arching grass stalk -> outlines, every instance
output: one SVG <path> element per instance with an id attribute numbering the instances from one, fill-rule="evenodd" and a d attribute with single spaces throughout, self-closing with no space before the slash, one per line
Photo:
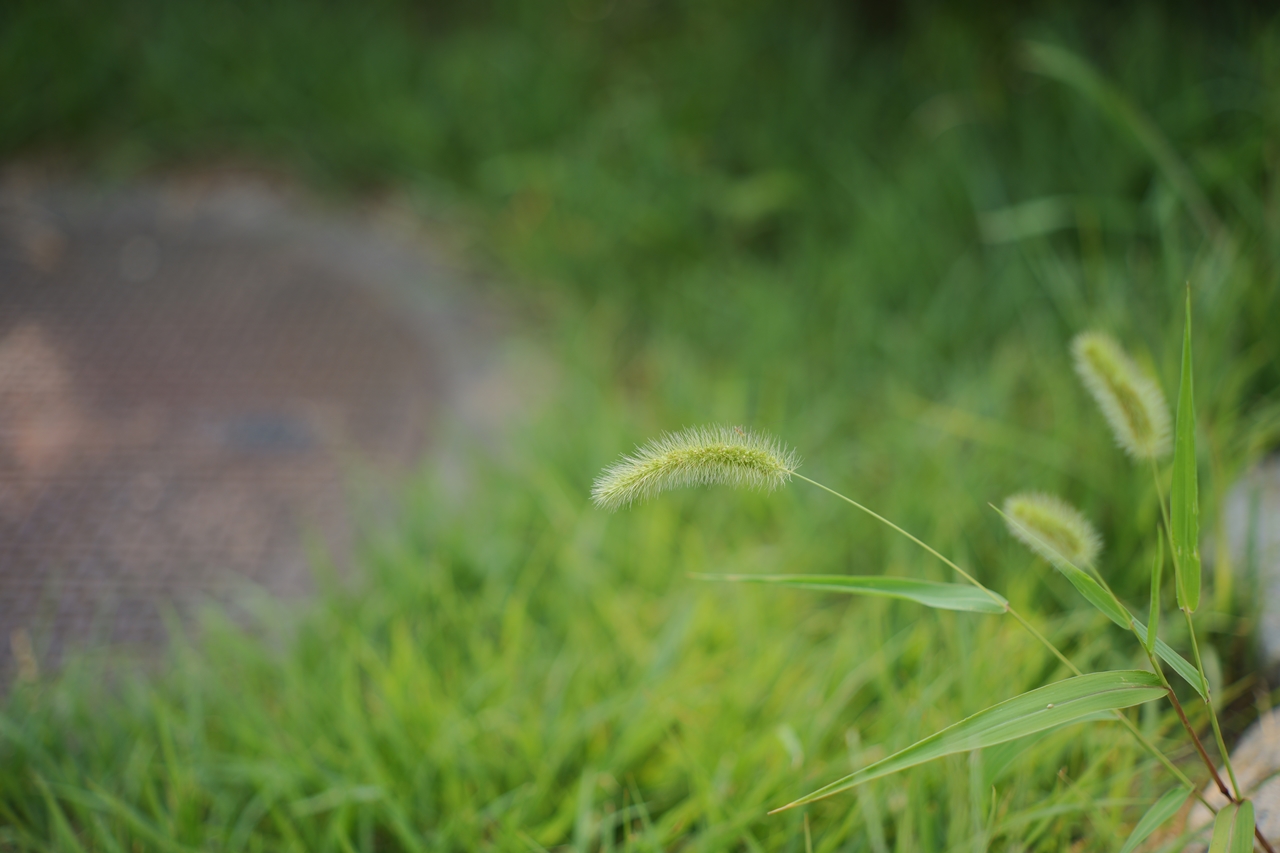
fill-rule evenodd
<path id="1" fill-rule="evenodd" d="M 1079 676 L 1084 673 L 1053 642 L 1046 637 L 1009 602 L 984 585 L 960 566 L 908 531 L 860 503 L 821 483 L 798 473 L 792 472 L 793 476 L 833 495 L 899 533 L 941 561 L 971 584 L 1001 604 L 1004 610 L 1018 622 L 1020 626 L 1056 657 L 1074 675 Z M 1122 711 L 1116 710 L 1112 713 L 1151 755 L 1155 758 L 1176 778 L 1195 793 L 1196 797 L 1209 808 L 1213 808 L 1204 798 L 1191 780 L 1153 743 L 1137 727 Z M 1165 680 L 1165 685 L 1172 697 L 1172 689 Z"/>
<path id="2" fill-rule="evenodd" d="M 611 511 L 654 496 L 664 491 L 694 485 L 726 485 L 771 490 L 793 478 L 806 482 L 845 502 L 902 535 L 944 563 L 1013 618 L 1077 678 L 1086 674 L 1014 607 L 954 561 L 902 527 L 864 505 L 822 483 L 798 473 L 799 456 L 774 440 L 740 428 L 701 427 L 664 435 L 605 469 L 592 485 L 592 500 L 599 506 Z M 1210 808 L 1192 781 L 1116 707 L 1108 707 L 1136 740 L 1186 788 Z M 1166 681 L 1161 688 L 1161 694 L 1172 693 Z"/>
<path id="3" fill-rule="evenodd" d="M 1004 514 L 1012 532 L 1030 548 L 1072 578 L 1079 579 L 1077 562 L 1089 565 L 1092 578 L 1100 584 L 1110 610 L 1121 617 L 1115 621 L 1134 635 L 1141 645 L 1154 671 L 1169 691 L 1169 698 L 1179 720 L 1192 742 L 1220 792 L 1230 800 L 1234 799 L 1223 781 L 1165 674 L 1158 653 L 1159 642 L 1155 634 L 1159 610 L 1159 574 L 1162 568 L 1162 548 L 1153 568 L 1151 621 L 1145 634 L 1138 629 L 1138 624 L 1111 588 L 1105 577 L 1092 563 L 1101 541 L 1087 520 L 1074 508 L 1052 496 L 1030 495 L 1012 497 L 1006 501 Z M 1194 674 L 1201 693 L 1208 694 L 1208 683 L 1198 668 Z M 1036 504 L 1034 514 L 1026 511 L 1027 501 Z"/>
<path id="4" fill-rule="evenodd" d="M 777 441 L 739 428 L 704 427 L 666 435 L 606 469 L 593 485 L 592 498 L 598 505 L 613 510 L 675 487 L 722 484 L 771 490 L 795 478 L 825 491 L 901 534 L 951 568 L 982 595 L 965 586 L 910 579 L 827 575 L 711 576 L 720 580 L 753 581 L 829 591 L 897 597 L 935 608 L 983 613 L 1008 613 L 1072 673 L 1072 677 L 1006 700 L 774 811 L 800 806 L 933 759 L 1001 743 L 1108 711 L 1177 779 L 1180 787 L 1162 796 L 1138 824 L 1124 851 L 1131 851 L 1174 814 L 1189 792 L 1215 812 L 1214 839 L 1238 839 L 1231 849 L 1246 849 L 1248 829 L 1269 853 L 1275 852 L 1256 826 L 1252 804 L 1242 797 L 1217 719 L 1191 616 L 1199 602 L 1198 499 L 1191 372 L 1189 292 L 1177 420 L 1173 435 L 1173 489 L 1166 507 L 1156 461 L 1170 452 L 1169 416 L 1162 391 L 1110 337 L 1096 333 L 1081 334 L 1072 345 L 1077 371 L 1104 414 L 1119 445 L 1131 458 L 1150 462 L 1174 563 L 1177 599 L 1188 626 L 1194 666 L 1158 637 L 1163 559 L 1159 555 L 1152 566 L 1149 627 L 1138 621 L 1117 597 L 1096 565 L 1102 541 L 1083 514 L 1055 496 L 1029 492 L 1010 497 L 1000 511 L 1013 535 L 1062 573 L 1090 604 L 1137 639 L 1154 669 L 1085 673 L 1005 599 L 952 560 L 900 526 L 840 492 L 797 472 L 799 457 Z M 1216 811 L 1181 769 L 1139 730 L 1123 710 L 1163 696 L 1168 699 L 1228 806 Z M 1189 683 L 1203 698 L 1232 785 L 1227 788 L 1165 675 L 1162 661 Z"/>
<path id="5" fill-rule="evenodd" d="M 1129 853 L 1177 810 L 1189 792 L 1215 811 L 1197 787 L 1124 713 L 1125 708 L 1166 696 L 1229 806 L 1216 811 L 1214 840 L 1235 838 L 1230 850 L 1252 847 L 1245 833 L 1249 828 L 1267 851 L 1275 853 L 1254 822 L 1252 804 L 1242 797 L 1212 700 L 1191 614 L 1199 604 L 1199 517 L 1188 291 L 1176 428 L 1170 441 L 1169 414 L 1161 388 L 1110 337 L 1094 332 L 1080 334 L 1071 345 L 1077 372 L 1103 413 L 1120 447 L 1135 460 L 1149 460 L 1172 554 L 1178 605 L 1188 623 L 1194 666 L 1157 636 L 1161 607 L 1162 556 L 1152 565 L 1150 626 L 1136 620 L 1095 566 L 1102 541 L 1086 518 L 1060 498 L 1038 493 L 1014 494 L 1000 511 L 1013 536 L 1058 569 L 1087 602 L 1137 639 L 1154 671 L 1083 672 L 1006 599 L 914 534 L 839 492 L 796 471 L 800 458 L 777 441 L 740 428 L 708 427 L 665 435 L 605 469 L 590 489 L 595 504 L 613 510 L 675 487 L 721 484 L 770 489 L 796 478 L 827 492 L 914 542 L 953 570 L 982 596 L 961 584 L 873 576 L 819 575 L 720 576 L 722 580 L 747 580 L 850 593 L 901 598 L 945 610 L 1009 614 L 1074 675 L 1000 703 L 782 807 L 793 808 L 939 757 L 997 744 L 1109 710 L 1182 786 L 1156 801 L 1123 849 Z M 1167 678 L 1162 660 L 1202 695 L 1231 784 L 1226 787 Z M 1172 491 L 1167 509 L 1156 460 L 1168 455 L 1173 444 Z"/>
<path id="6" fill-rule="evenodd" d="M 1191 336 L 1191 296 L 1189 286 L 1186 292 L 1184 330 L 1176 426 L 1171 434 L 1168 405 L 1157 381 L 1140 370 L 1134 361 L 1108 336 L 1095 332 L 1080 333 L 1071 344 L 1077 371 L 1107 421 L 1119 446 L 1136 461 L 1148 460 L 1174 564 L 1178 605 L 1186 620 L 1195 666 L 1204 686 L 1201 692 L 1222 759 L 1232 785 L 1232 792 L 1222 791 L 1233 803 L 1241 801 L 1241 791 L 1227 750 L 1203 665 L 1192 616 L 1200 597 L 1200 560 L 1198 550 L 1198 500 Z M 1173 512 L 1167 507 L 1157 461 L 1167 456 L 1173 450 Z"/>
<path id="7" fill-rule="evenodd" d="M 1082 513 L 1055 496 L 1031 493 L 1012 496 L 1007 499 L 1002 513 L 1013 535 L 1034 552 L 1059 569 L 1088 597 L 1098 597 L 1102 610 L 1119 625 L 1132 633 L 1141 645 L 1154 671 L 1169 690 L 1169 698 L 1180 721 L 1221 793 L 1231 801 L 1235 799 L 1222 780 L 1199 735 L 1189 721 L 1179 699 L 1165 676 L 1157 650 L 1165 651 L 1155 634 L 1159 612 L 1160 573 L 1162 568 L 1162 548 L 1153 568 L 1151 622 L 1143 632 L 1138 629 L 1138 624 L 1094 564 L 1101 547 L 1101 538 Z M 1208 696 L 1208 685 L 1202 670 L 1197 668 L 1192 674 L 1201 694 Z M 1086 565 L 1090 570 L 1089 576 L 1101 586 L 1096 590 L 1089 586 L 1079 565 Z"/>

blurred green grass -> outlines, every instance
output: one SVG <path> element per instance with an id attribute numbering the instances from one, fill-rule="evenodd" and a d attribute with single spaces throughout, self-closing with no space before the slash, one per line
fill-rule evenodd
<path id="1" fill-rule="evenodd" d="M 1152 8 L 998 11 L 977 21 L 946 5 L 923 7 L 886 32 L 835 2 L 483 4 L 126 2 L 104 5 L 19 0 L 0 9 L 0 152 L 7 158 L 50 157 L 112 179 L 215 159 L 267 164 L 342 195 L 395 186 L 472 234 L 474 258 L 512 281 L 508 296 L 540 319 L 531 332 L 563 367 L 535 422 L 519 432 L 507 466 L 475 460 L 477 476 L 462 500 L 423 475 L 395 535 L 368 544 L 359 594 L 332 583 L 286 626 L 268 603 L 252 636 L 212 615 L 198 650 L 180 646 L 160 673 L 103 684 L 90 658 L 53 681 L 15 687 L 0 718 L 0 840 L 18 850 L 804 849 L 803 814 L 766 818 L 763 811 L 984 706 L 1063 674 L 1006 622 L 988 617 L 921 612 L 907 605 L 698 585 L 691 571 L 845 571 L 949 579 L 923 555 L 799 485 L 774 496 L 687 493 L 610 518 L 586 505 L 590 478 L 621 452 L 664 429 L 712 421 L 752 424 L 799 446 L 810 474 L 854 495 L 956 557 L 1037 618 L 1083 665 L 1134 666 L 1131 650 L 1060 581 L 1008 543 L 987 503 L 1023 487 L 1059 490 L 1099 521 L 1108 544 L 1102 565 L 1131 601 L 1141 588 L 1157 507 L 1071 376 L 1065 342 L 1086 325 L 1110 329 L 1174 387 L 1182 287 L 1193 284 L 1208 498 L 1277 437 L 1280 373 L 1275 175 L 1279 30 L 1245 10 L 1208 21 Z M 1166 781 L 1113 726 L 1091 724 L 961 760 L 947 760 L 808 809 L 816 850 L 1108 849 Z M 1249 672 L 1247 576 L 1219 579 L 1205 620 L 1229 681 Z M 1103 81 L 1032 51 L 1026 41 L 1063 46 L 1099 70 Z"/>

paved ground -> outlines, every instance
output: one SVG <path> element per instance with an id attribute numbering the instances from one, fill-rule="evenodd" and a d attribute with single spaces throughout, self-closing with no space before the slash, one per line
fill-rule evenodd
<path id="1" fill-rule="evenodd" d="M 435 264 L 410 240 L 288 200 L 288 194 L 245 179 L 192 178 L 104 192 L 11 174 L 0 181 L 0 680 L 54 665 L 68 645 L 109 642 L 144 649 L 161 645 L 164 612 L 210 596 L 225 599 L 246 583 L 285 596 L 306 592 L 310 577 L 302 536 L 308 530 L 342 560 L 350 543 L 351 483 L 387 482 L 419 462 L 442 412 L 484 418 L 487 368 L 479 340 L 492 339 L 492 316 L 458 300 L 457 275 Z"/>

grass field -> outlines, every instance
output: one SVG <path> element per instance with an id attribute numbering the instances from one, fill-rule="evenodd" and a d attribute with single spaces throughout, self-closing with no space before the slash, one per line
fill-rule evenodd
<path id="1" fill-rule="evenodd" d="M 1111 850 L 1169 781 L 1115 724 L 1092 723 L 925 766 L 810 807 L 766 818 L 765 811 L 990 704 L 1066 674 L 1005 618 L 923 611 L 909 604 L 708 585 L 688 579 L 695 571 L 879 573 L 948 580 L 940 563 L 800 482 L 774 494 L 686 492 L 613 516 L 588 505 L 591 477 L 623 451 L 664 430 L 706 422 L 751 424 L 799 448 L 807 474 L 843 490 L 925 538 L 1013 600 L 1084 667 L 1136 667 L 1135 649 L 1006 536 L 988 504 L 1025 487 L 1061 492 L 1097 521 L 1108 544 L 1101 563 L 1116 590 L 1139 606 L 1158 510 L 1146 478 L 1126 464 L 1071 371 L 1065 343 L 1084 327 L 1110 329 L 1174 389 L 1184 285 L 1193 286 L 1206 528 L 1230 477 L 1280 439 L 1280 201 L 1276 184 L 1280 27 L 1247 11 L 1203 19 L 1154 11 L 998 12 L 978 23 L 942 5 L 886 28 L 838 3 L 506 3 L 429 10 L 401 3 L 25 2 L 0 9 L 0 155 L 56 159 L 109 179 L 228 158 L 285 171 L 339 196 L 394 186 L 471 238 L 474 260 L 510 281 L 508 298 L 537 318 L 528 335 L 560 364 L 559 379 L 500 464 L 480 459 L 465 501 L 446 499 L 428 470 L 413 487 L 395 533 L 367 543 L 358 592 L 334 583 L 287 621 L 266 604 L 254 633 L 211 618 L 198 649 L 180 644 L 158 672 L 105 685 L 89 658 L 55 679 L 13 687 L 0 714 L 0 847 L 22 850 L 806 850 L 834 851 Z M 1228 688 L 1251 671 L 1250 577 L 1238 567 L 1218 574 L 1198 619 L 1223 676 L 1234 731 L 1253 718 L 1254 685 Z M 1178 734 L 1155 712 L 1134 716 L 1157 739 Z"/>

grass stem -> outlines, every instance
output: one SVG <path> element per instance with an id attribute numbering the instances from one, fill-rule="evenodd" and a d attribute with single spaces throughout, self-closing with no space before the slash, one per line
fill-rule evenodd
<path id="1" fill-rule="evenodd" d="M 1167 690 L 1169 699 L 1184 729 L 1190 737 L 1220 792 L 1231 801 L 1238 801 L 1238 795 L 1234 798 L 1221 778 L 1214 763 L 1208 755 L 1202 741 L 1186 715 L 1184 709 L 1171 684 L 1165 675 L 1158 656 L 1146 649 L 1146 645 L 1134 626 L 1133 618 L 1129 618 L 1129 628 L 1146 653 L 1153 669 Z M 1119 600 L 1101 573 L 1095 570 L 1094 574 L 1108 594 L 1119 604 Z M 1201 669 L 1200 676 L 1207 693 L 1208 684 Z M 1233 774 L 1232 784 L 1238 792 Z M 1222 749 L 1220 736 L 1218 748 Z M 1148 631 L 1155 630 L 1149 624 Z M 1200 796 L 1201 801 L 1205 802 L 1204 797 Z"/>
<path id="2" fill-rule="evenodd" d="M 1223 792 L 1230 800 L 1237 801 L 1241 800 L 1241 794 L 1228 751 L 1221 733 L 1220 724 L 1212 700 L 1211 688 L 1204 669 L 1191 613 L 1186 608 L 1180 608 L 1185 616 L 1196 667 L 1204 688 L 1204 702 L 1208 711 L 1217 746 L 1231 782 L 1234 797 L 1223 788 Z M 1154 485 L 1170 548 L 1171 556 L 1175 565 L 1175 579 L 1182 577 L 1178 554 L 1173 542 L 1168 510 L 1155 461 L 1151 460 L 1151 468 Z M 1204 760 L 1221 789 L 1223 787 L 1215 766 L 1204 752 L 1199 740 L 1193 732 L 1192 735 L 1201 751 Z M 1192 731 L 1189 725 L 1188 732 Z"/>
<path id="3" fill-rule="evenodd" d="M 1083 675 L 1082 671 L 1059 649 L 1011 605 L 954 562 L 903 528 L 847 496 L 823 484 L 795 472 L 793 476 L 829 493 L 884 524 L 910 540 L 954 570 L 970 583 L 1001 603 L 1006 611 L 1031 635 L 1075 675 Z M 1197 786 L 1153 743 L 1138 728 L 1123 712 L 1115 710 L 1114 715 L 1145 749 L 1212 811 L 1217 812 L 1200 792 Z"/>
<path id="4" fill-rule="evenodd" d="M 1213 707 L 1211 690 L 1202 664 L 1201 657 L 1190 611 L 1183 609 L 1187 624 L 1196 665 L 1201 677 L 1204 681 L 1206 695 L 1205 702 L 1209 710 L 1209 714 L 1216 741 L 1235 794 L 1233 799 L 1237 801 L 1241 800 L 1241 790 L 1236 778 L 1222 734 L 1216 712 Z"/>

